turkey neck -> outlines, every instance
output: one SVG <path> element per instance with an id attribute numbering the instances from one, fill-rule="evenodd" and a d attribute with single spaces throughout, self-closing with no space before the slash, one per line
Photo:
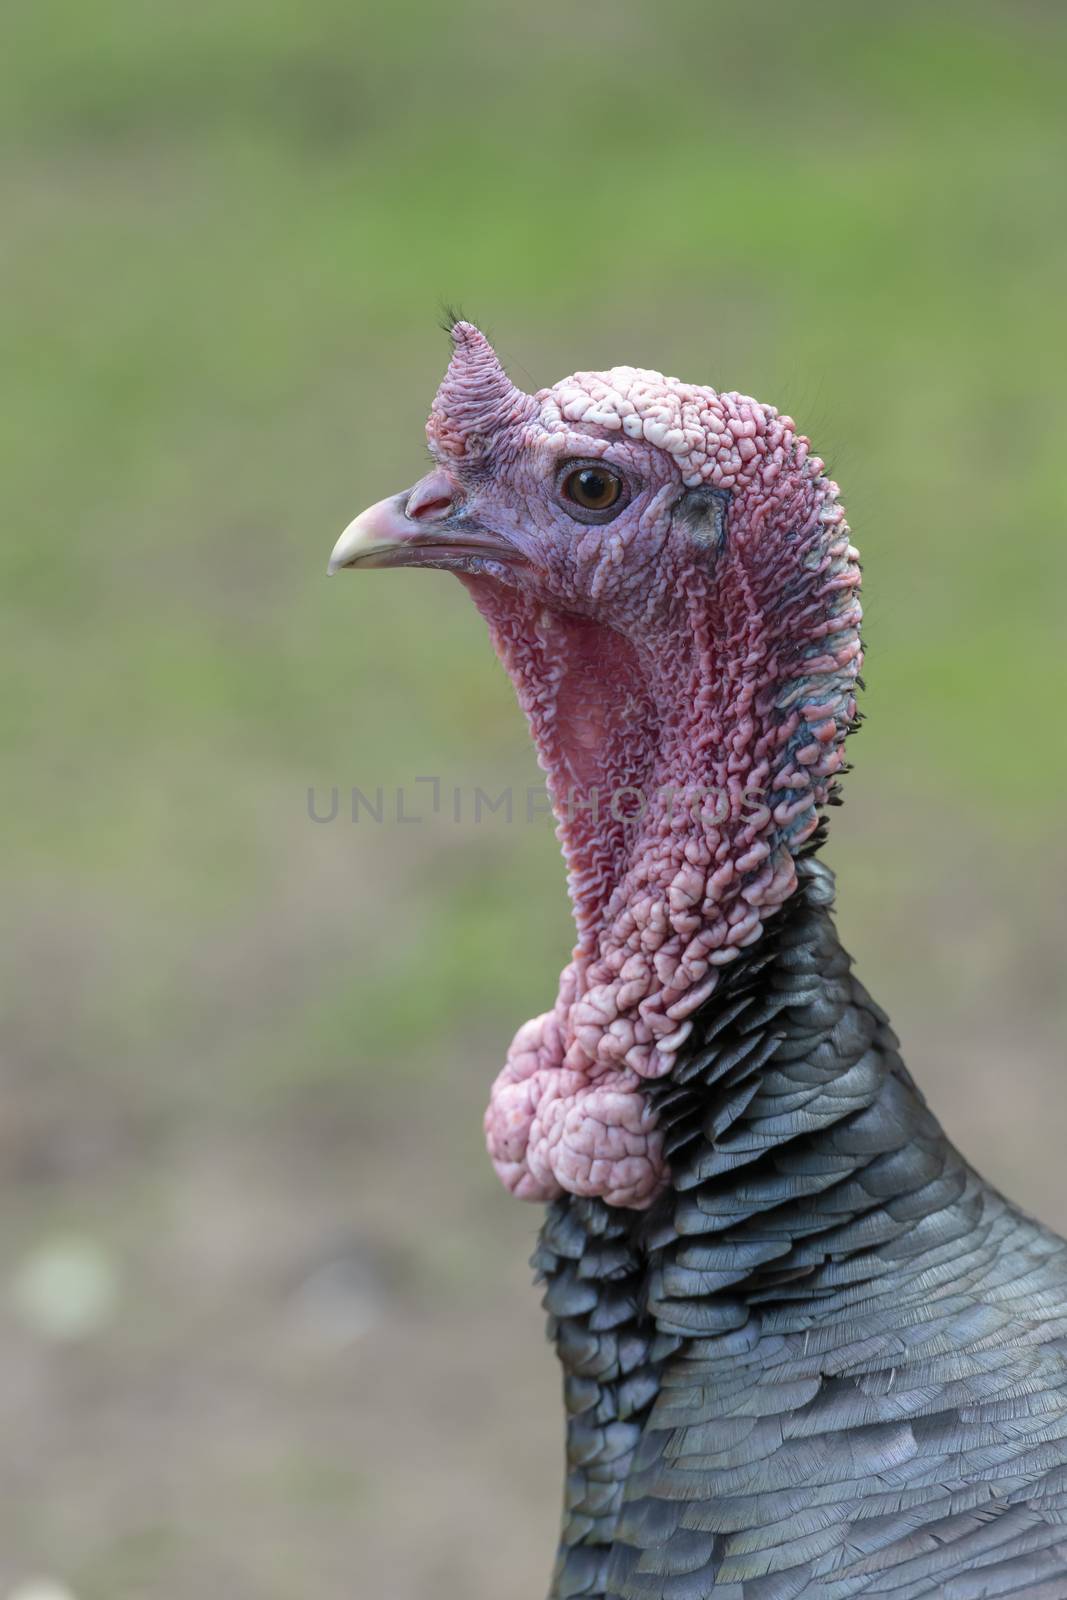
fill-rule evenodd
<path id="1" fill-rule="evenodd" d="M 579 938 L 560 985 L 552 1021 L 517 1035 L 486 1119 L 491 1151 L 505 1184 L 528 1198 L 550 1199 L 560 1189 L 642 1209 L 667 1183 L 660 1133 L 638 1099 L 641 1086 L 667 1078 L 693 1035 L 696 1016 L 747 952 L 759 945 L 767 922 L 797 890 L 796 857 L 812 834 L 840 763 L 839 686 L 814 693 L 811 673 L 799 673 L 796 646 L 768 644 L 765 610 L 745 572 L 716 569 L 717 587 L 706 570 L 692 566 L 667 618 L 645 628 L 639 642 L 601 621 L 553 610 L 514 590 L 471 584 L 530 724 L 558 816 Z"/>

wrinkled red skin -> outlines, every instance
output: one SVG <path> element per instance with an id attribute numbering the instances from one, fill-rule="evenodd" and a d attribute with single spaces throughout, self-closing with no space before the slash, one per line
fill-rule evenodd
<path id="1" fill-rule="evenodd" d="M 504 1184 L 521 1198 L 544 1201 L 567 1191 L 630 1207 L 647 1207 L 667 1180 L 661 1140 L 642 1087 L 668 1073 L 721 969 L 760 938 L 765 921 L 796 889 L 795 854 L 813 832 L 842 763 L 844 739 L 855 718 L 855 682 L 861 663 L 858 559 L 833 484 L 789 419 L 753 401 L 628 368 L 575 376 L 531 398 L 510 385 L 480 333 L 458 324 L 456 352 L 427 424 L 431 450 L 459 486 L 460 510 L 516 549 L 514 562 L 474 562 L 460 575 L 483 615 L 529 722 L 555 806 L 579 938 L 552 1010 L 520 1027 L 493 1089 L 485 1123 L 489 1153 Z M 586 526 L 569 513 L 557 489 L 561 461 L 601 457 L 624 475 L 632 496 L 612 522 Z M 723 533 L 682 514 L 684 494 L 697 485 L 730 492 Z"/>

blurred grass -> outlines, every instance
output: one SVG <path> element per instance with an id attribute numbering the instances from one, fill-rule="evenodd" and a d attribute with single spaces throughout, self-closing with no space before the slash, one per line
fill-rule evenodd
<path id="1" fill-rule="evenodd" d="M 793 411 L 838 473 L 867 570 L 868 715 L 839 837 L 856 942 L 879 953 L 884 928 L 918 915 L 961 936 L 973 895 L 979 924 L 1011 874 L 1040 894 L 1061 845 L 1064 543 L 1064 332 L 1067 12 L 1052 4 L 763 5 L 756 11 L 680 0 L 500 8 L 469 0 L 374 9 L 335 2 L 7 0 L 0 77 L 3 190 L 0 431 L 5 533 L 0 549 L 4 660 L 6 1053 L 12 1166 L 0 1235 L 13 1248 L 82 1209 L 136 1258 L 165 1232 L 170 1178 L 202 1139 L 319 1138 L 332 1123 L 359 1147 L 409 1136 L 420 1159 L 450 1131 L 440 1162 L 477 1163 L 477 1107 L 513 1023 L 548 1002 L 570 932 L 549 828 L 314 826 L 305 815 L 307 787 L 393 786 L 429 772 L 470 789 L 537 781 L 518 715 L 466 598 L 447 578 L 392 573 L 326 584 L 324 563 L 336 532 L 358 507 L 411 481 L 422 468 L 422 422 L 447 352 L 433 325 L 443 297 L 487 324 L 518 381 L 540 386 L 575 368 L 629 360 L 757 394 Z M 960 1007 L 970 1004 L 986 956 L 946 947 L 924 962 L 921 940 L 888 975 L 936 1007 L 931 971 Z M 87 1574 L 166 1566 L 154 1514 L 84 1561 Z M 455 1556 L 458 1594 L 490 1582 Z M 946 923 L 923 898 L 946 869 Z M 889 877 L 912 908 L 894 924 Z M 1019 975 L 1016 1002 L 1050 979 Z"/>

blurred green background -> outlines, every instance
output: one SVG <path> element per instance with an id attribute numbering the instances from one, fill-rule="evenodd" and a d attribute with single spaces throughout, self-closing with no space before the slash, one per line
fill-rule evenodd
<path id="1" fill-rule="evenodd" d="M 0 63 L 4 750 L 3 1079 L 0 1103 L 0 1596 L 28 1600 L 492 1599 L 543 1594 L 557 1512 L 558 1380 L 525 1264 L 538 1214 L 499 1193 L 481 1148 L 480 1111 L 515 1024 L 550 1001 L 571 935 L 550 825 L 344 820 L 349 787 L 394 789 L 428 773 L 465 790 L 537 781 L 524 729 L 472 606 L 448 576 L 383 572 L 326 583 L 325 558 L 349 516 L 423 471 L 422 421 L 448 353 L 435 321 L 446 297 L 487 326 L 517 382 L 536 387 L 577 368 L 631 361 L 759 395 L 796 414 L 838 475 L 866 568 L 868 715 L 829 853 L 841 879 L 841 924 L 866 980 L 893 1013 L 913 1069 L 969 1154 L 1024 1203 L 1067 1225 L 1063 1164 L 1063 606 L 1065 582 L 1067 11 L 1051 3 L 727 5 L 681 0 L 366 8 L 338 0 L 6 0 Z M 331 825 L 308 820 L 308 786 L 324 808 L 336 783 L 343 811 Z"/>

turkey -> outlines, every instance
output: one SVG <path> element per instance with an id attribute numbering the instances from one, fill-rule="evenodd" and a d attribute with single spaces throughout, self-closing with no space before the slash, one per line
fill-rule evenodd
<path id="1" fill-rule="evenodd" d="M 490 1158 L 508 1191 L 548 1207 L 534 1260 L 564 1378 L 566 1453 L 564 1513 L 550 1596 L 622 1600 L 891 1600 L 1067 1597 L 1067 1244 L 993 1191 L 949 1143 L 904 1065 L 886 1016 L 854 976 L 833 924 L 834 878 L 819 856 L 861 684 L 860 569 L 836 486 L 790 418 L 756 401 L 628 366 L 577 374 L 531 396 L 513 386 L 483 334 L 462 320 L 451 327 L 453 354 L 426 425 L 434 468 L 412 488 L 363 512 L 337 541 L 329 569 L 416 566 L 455 572 L 482 614 L 529 723 L 557 815 L 578 939 L 551 1010 L 520 1027 L 492 1090 L 485 1125 Z"/>

